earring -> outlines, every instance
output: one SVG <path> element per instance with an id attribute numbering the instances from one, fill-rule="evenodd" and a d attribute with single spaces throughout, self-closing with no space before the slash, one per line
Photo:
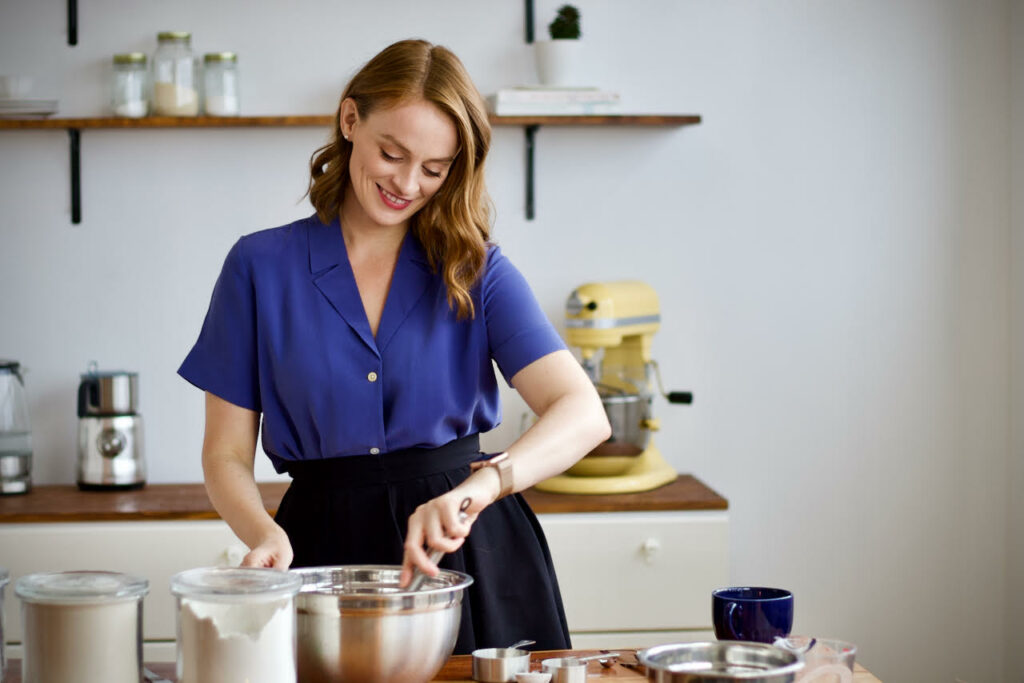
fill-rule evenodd
<path id="1" fill-rule="evenodd" d="M 344 139 L 347 141 L 349 141 L 349 136 L 347 134 L 343 134 Z"/>

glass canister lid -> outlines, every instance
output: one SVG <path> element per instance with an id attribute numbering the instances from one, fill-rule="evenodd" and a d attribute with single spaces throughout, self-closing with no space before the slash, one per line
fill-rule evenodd
<path id="1" fill-rule="evenodd" d="M 62 604 L 91 604 L 142 598 L 149 591 L 149 583 L 147 579 L 122 573 L 105 571 L 67 571 L 31 574 L 21 577 L 15 584 L 15 594 L 24 601 L 31 603 Z"/>
<path id="2" fill-rule="evenodd" d="M 216 62 L 231 63 L 237 62 L 237 54 L 233 52 L 216 52 L 214 53 L 206 53 L 204 56 L 204 62 L 207 63 L 217 63 Z"/>
<path id="3" fill-rule="evenodd" d="M 184 31 L 162 31 L 157 34 L 158 41 L 174 41 L 181 40 L 183 41 L 191 39 L 191 33 Z"/>
<path id="4" fill-rule="evenodd" d="M 134 64 L 141 65 L 145 65 L 147 61 L 147 56 L 143 53 L 135 52 L 131 53 L 113 54 L 113 63 L 120 65 L 130 65 Z"/>
<path id="5" fill-rule="evenodd" d="M 20 367 L 20 363 L 17 361 L 6 359 L 0 359 L 0 373 L 11 373 L 18 374 Z"/>
<path id="6" fill-rule="evenodd" d="M 270 599 L 293 596 L 299 592 L 302 584 L 302 578 L 290 573 L 272 569 L 233 567 L 193 568 L 174 575 L 170 580 L 171 592 L 177 596 L 223 602 Z"/>

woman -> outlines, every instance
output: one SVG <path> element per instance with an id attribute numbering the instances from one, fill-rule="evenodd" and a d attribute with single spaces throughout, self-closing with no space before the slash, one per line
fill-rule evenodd
<path id="1" fill-rule="evenodd" d="M 593 386 L 539 308 L 525 280 L 489 240 L 484 171 L 491 133 L 482 101 L 460 61 L 446 48 L 412 40 L 392 44 L 363 67 L 342 94 L 332 141 L 314 154 L 309 195 L 317 214 L 288 225 L 244 236 L 232 247 L 216 285 L 200 337 L 178 372 L 207 393 L 203 464 L 207 490 L 216 509 L 250 550 L 243 565 L 280 568 L 341 564 L 402 563 L 402 586 L 411 579 L 413 566 L 434 577 L 439 570 L 428 557 L 429 548 L 446 552 L 440 565 L 469 573 L 476 581 L 464 597 L 457 654 L 534 638 L 538 650 L 570 647 L 557 583 L 541 528 L 518 492 L 566 469 L 611 433 Z M 496 461 L 480 456 L 478 434 L 500 423 L 500 407 L 492 360 L 540 419 Z M 265 512 L 254 478 L 253 465 L 261 414 L 263 447 L 278 471 L 288 471 L 293 480 L 274 519 Z M 468 519 L 460 520 L 459 507 L 468 498 Z"/>

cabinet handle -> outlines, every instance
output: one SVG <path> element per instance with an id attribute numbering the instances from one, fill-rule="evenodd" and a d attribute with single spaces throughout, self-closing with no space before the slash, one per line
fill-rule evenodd
<path id="1" fill-rule="evenodd" d="M 661 541 L 657 538 L 652 537 L 646 539 L 641 546 L 641 551 L 645 561 L 649 564 L 653 564 L 655 561 L 658 554 L 660 554 L 661 546 Z"/>

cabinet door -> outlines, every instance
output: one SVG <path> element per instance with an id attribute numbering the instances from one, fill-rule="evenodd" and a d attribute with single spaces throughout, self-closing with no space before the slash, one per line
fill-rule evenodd
<path id="1" fill-rule="evenodd" d="M 728 518 L 725 512 L 696 511 L 692 512 L 643 512 L 554 514 L 538 516 L 550 545 L 571 632 L 576 633 L 595 632 L 706 630 L 711 628 L 711 591 L 726 584 L 728 577 Z"/>
<path id="2" fill-rule="evenodd" d="M 169 578 L 177 572 L 194 567 L 237 564 L 247 551 L 223 521 L 205 521 L 59 523 L 17 524 L 0 525 L 0 565 L 10 569 L 11 579 L 5 598 L 5 640 L 20 643 L 22 636 L 19 601 L 14 594 L 12 583 L 23 575 L 41 571 L 99 570 L 119 571 L 147 578 L 151 584 L 143 606 L 143 633 L 146 640 L 174 640 L 176 636 L 175 602 L 169 588 Z"/>

